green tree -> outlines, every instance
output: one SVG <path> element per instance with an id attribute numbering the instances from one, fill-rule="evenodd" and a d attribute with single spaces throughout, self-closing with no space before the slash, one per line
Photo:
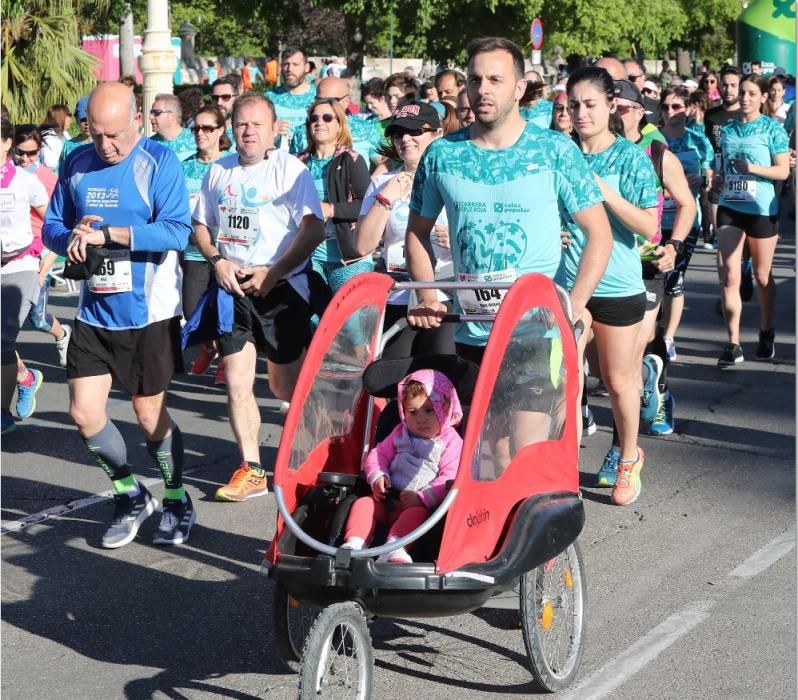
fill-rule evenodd
<path id="1" fill-rule="evenodd" d="M 2 21 L 2 68 L 0 72 L 0 88 L 11 122 L 41 122 L 49 105 L 61 103 L 73 106 L 79 97 L 87 93 L 94 85 L 95 59 L 80 48 L 76 4 L 70 0 L 13 0 L 5 5 Z"/>

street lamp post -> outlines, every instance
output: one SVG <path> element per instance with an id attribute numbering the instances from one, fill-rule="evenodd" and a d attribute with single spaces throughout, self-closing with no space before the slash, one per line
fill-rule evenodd
<path id="1" fill-rule="evenodd" d="M 140 62 L 144 80 L 143 97 L 144 128 L 147 136 L 152 135 L 152 129 L 147 115 L 156 95 L 160 93 L 173 93 L 173 78 L 176 66 L 176 58 L 172 48 L 168 4 L 167 0 L 147 0 L 147 24 Z"/>

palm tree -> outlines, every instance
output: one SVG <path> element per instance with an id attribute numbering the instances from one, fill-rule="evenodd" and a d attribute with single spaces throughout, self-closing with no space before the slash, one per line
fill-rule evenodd
<path id="1" fill-rule="evenodd" d="M 11 0 L 5 5 L 2 20 L 2 67 L 0 71 L 0 90 L 12 123 L 41 122 L 49 105 L 62 103 L 73 106 L 80 97 L 88 93 L 96 83 L 94 75 L 96 63 L 94 58 L 80 48 L 79 23 L 79 0 Z"/>

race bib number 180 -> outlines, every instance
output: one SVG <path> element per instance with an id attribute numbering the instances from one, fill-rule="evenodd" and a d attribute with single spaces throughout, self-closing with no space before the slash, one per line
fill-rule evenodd
<path id="1" fill-rule="evenodd" d="M 486 289 L 477 287 L 475 289 L 463 290 L 458 290 L 458 299 L 464 313 L 489 314 L 496 314 L 507 290 Z M 513 283 L 517 276 L 514 268 L 484 273 L 458 273 L 457 281 L 477 284 L 484 283 Z"/>
<path id="2" fill-rule="evenodd" d="M 749 176 L 737 174 L 727 175 L 725 181 L 724 197 L 727 201 L 748 202 L 754 202 L 756 199 L 756 193 L 757 183 L 755 179 Z"/>

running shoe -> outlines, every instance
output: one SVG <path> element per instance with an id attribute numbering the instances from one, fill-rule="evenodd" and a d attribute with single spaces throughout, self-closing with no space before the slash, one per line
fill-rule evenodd
<path id="1" fill-rule="evenodd" d="M 753 296 L 754 288 L 754 283 L 752 265 L 751 259 L 749 258 L 742 261 L 740 289 L 740 294 L 742 302 L 749 302 Z"/>
<path id="2" fill-rule="evenodd" d="M 677 353 L 675 343 L 672 337 L 663 336 L 663 340 L 665 344 L 667 356 L 670 361 L 674 361 L 677 357 Z"/>
<path id="3" fill-rule="evenodd" d="M 224 362 L 220 361 L 217 366 L 216 373 L 214 379 L 214 385 L 226 385 L 226 376 L 224 366 Z"/>
<path id="4" fill-rule="evenodd" d="M 583 436 L 586 437 L 592 435 L 596 432 L 597 428 L 593 414 L 589 406 L 581 406 L 582 413 L 583 425 Z"/>
<path id="5" fill-rule="evenodd" d="M 608 452 L 600 469 L 597 475 L 597 486 L 602 487 L 613 487 L 616 482 L 617 473 L 620 456 L 619 448 L 613 445 Z"/>
<path id="6" fill-rule="evenodd" d="M 716 250 L 717 248 L 717 244 L 712 241 L 705 241 L 703 244 L 703 249 L 708 250 Z"/>
<path id="7" fill-rule="evenodd" d="M 603 381 L 599 380 L 598 384 L 594 389 L 589 392 L 589 395 L 599 397 L 608 397 L 609 393 Z"/>
<path id="8" fill-rule="evenodd" d="M 240 502 L 252 498 L 268 494 L 267 479 L 265 475 L 260 476 L 245 463 L 244 461 L 234 472 L 228 484 L 219 488 L 216 492 L 215 499 L 219 501 L 234 502 Z"/>
<path id="9" fill-rule="evenodd" d="M 755 356 L 755 359 L 760 360 L 769 360 L 775 358 L 775 329 L 772 328 L 768 331 L 759 331 L 759 341 Z"/>
<path id="10" fill-rule="evenodd" d="M 157 508 L 158 502 L 141 482 L 138 482 L 139 494 L 133 497 L 126 494 L 118 494 L 114 496 L 115 505 L 113 518 L 110 526 L 102 537 L 102 547 L 110 549 L 119 548 L 131 542 L 135 537 L 141 525 Z"/>
<path id="11" fill-rule="evenodd" d="M 33 380 L 31 384 L 27 386 L 17 383 L 17 395 L 16 410 L 18 418 L 25 419 L 30 417 L 34 414 L 36 407 L 36 395 L 43 381 L 43 375 L 39 370 L 33 369 L 28 370 L 33 376 Z"/>
<path id="12" fill-rule="evenodd" d="M 16 429 L 16 422 L 10 411 L 2 411 L 2 417 L 1 415 L 2 425 L 2 429 L 0 432 L 3 436 L 12 432 Z"/>
<path id="13" fill-rule="evenodd" d="M 718 366 L 724 367 L 725 366 L 730 366 L 744 362 L 744 356 L 742 348 L 739 344 L 729 343 L 721 355 L 717 362 Z"/>
<path id="14" fill-rule="evenodd" d="M 643 385 L 643 391 L 641 399 L 640 419 L 644 422 L 650 422 L 654 420 L 660 407 L 662 400 L 662 396 L 659 388 L 659 384 L 663 369 L 663 363 L 661 358 L 654 354 L 648 354 L 643 358 L 643 363 L 648 369 L 648 375 Z"/>
<path id="15" fill-rule="evenodd" d="M 611 500 L 613 504 L 622 506 L 631 504 L 639 498 L 642 487 L 640 474 L 644 464 L 644 451 L 639 447 L 636 461 L 631 463 L 618 462 L 618 468 L 617 479 L 611 495 Z"/>
<path id="16" fill-rule="evenodd" d="M 190 531 L 196 519 L 196 513 L 190 496 L 186 492 L 186 501 L 169 499 L 163 499 L 163 514 L 159 525 L 153 537 L 153 544 L 164 545 L 182 544 L 188 541 Z"/>
<path id="17" fill-rule="evenodd" d="M 217 354 L 217 351 L 213 344 L 209 342 L 201 345 L 199 353 L 191 367 L 191 373 L 195 375 L 202 375 L 207 371 Z"/>
<path id="18" fill-rule="evenodd" d="M 62 324 L 62 328 L 64 332 L 64 335 L 61 340 L 57 340 L 55 344 L 58 354 L 59 364 L 62 368 L 67 366 L 67 356 L 68 346 L 72 333 L 72 327 L 67 324 Z"/>
<path id="19" fill-rule="evenodd" d="M 648 428 L 648 433 L 654 436 L 669 435 L 673 433 L 675 428 L 674 412 L 675 402 L 670 391 L 666 391 L 663 396 L 662 404 L 659 412 Z"/>

